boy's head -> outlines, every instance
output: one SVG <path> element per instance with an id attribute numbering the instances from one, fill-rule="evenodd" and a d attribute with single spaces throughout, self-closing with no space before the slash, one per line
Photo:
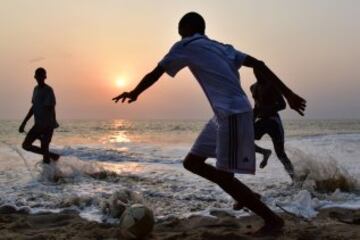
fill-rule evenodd
<path id="1" fill-rule="evenodd" d="M 201 15 L 195 12 L 189 12 L 183 16 L 179 22 L 178 29 L 178 31 L 182 38 L 189 37 L 197 33 L 200 34 L 204 35 L 205 33 L 205 21 Z"/>
<path id="2" fill-rule="evenodd" d="M 44 68 L 40 67 L 36 69 L 35 72 L 34 78 L 37 80 L 38 84 L 43 84 L 46 78 L 47 78 L 46 74 L 46 70 Z"/>

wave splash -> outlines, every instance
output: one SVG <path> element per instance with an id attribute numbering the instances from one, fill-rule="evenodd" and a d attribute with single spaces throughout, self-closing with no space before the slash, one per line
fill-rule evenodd
<path id="1" fill-rule="evenodd" d="M 298 177 L 303 179 L 302 184 L 302 188 L 308 189 L 312 192 L 325 193 L 330 193 L 335 191 L 338 189 L 344 192 L 358 192 L 360 189 L 360 184 L 355 177 L 350 174 L 347 170 L 340 165 L 336 159 L 331 156 L 319 156 L 306 153 L 298 149 L 293 148 L 289 148 L 288 151 L 294 164 L 295 171 Z"/>
<path id="2" fill-rule="evenodd" d="M 85 162 L 76 158 L 72 157 L 63 157 L 57 162 L 49 164 L 42 164 L 41 167 L 38 164 L 39 178 L 40 182 L 46 182 L 73 181 L 81 177 L 88 176 L 95 176 L 99 173 L 104 171 L 103 167 L 99 164 L 95 162 L 89 161 Z"/>

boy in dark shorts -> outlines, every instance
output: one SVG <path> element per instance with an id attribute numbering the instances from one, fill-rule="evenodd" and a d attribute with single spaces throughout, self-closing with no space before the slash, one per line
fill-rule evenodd
<path id="1" fill-rule="evenodd" d="M 255 73 L 257 80 L 255 84 L 251 85 L 250 89 L 254 100 L 254 107 L 253 111 L 254 117 L 254 122 L 255 140 L 260 140 L 263 135 L 267 134 L 271 137 L 277 157 L 280 160 L 291 179 L 294 180 L 294 168 L 287 156 L 284 149 L 284 131 L 281 119 L 278 112 L 286 108 L 286 103 L 281 93 L 272 85 L 267 81 L 264 80 L 262 74 Z M 255 151 L 264 155 L 264 158 L 260 164 L 260 168 L 264 168 L 267 164 L 268 159 L 271 153 L 271 150 L 265 149 L 260 147 L 255 144 Z"/>
<path id="2" fill-rule="evenodd" d="M 53 90 L 49 85 L 45 84 L 46 74 L 46 70 L 43 68 L 36 69 L 34 78 L 35 78 L 38 84 L 34 89 L 32 99 L 32 105 L 28 113 L 19 128 L 19 132 L 23 134 L 27 121 L 34 115 L 34 125 L 28 132 L 22 145 L 23 149 L 34 153 L 43 155 L 43 163 L 49 164 L 51 160 L 57 161 L 60 156 L 57 154 L 49 151 L 49 147 L 53 134 L 54 129 L 59 126 L 56 120 L 56 116 L 55 109 L 56 101 L 55 96 Z M 38 139 L 41 143 L 41 147 L 33 145 L 33 142 Z"/>

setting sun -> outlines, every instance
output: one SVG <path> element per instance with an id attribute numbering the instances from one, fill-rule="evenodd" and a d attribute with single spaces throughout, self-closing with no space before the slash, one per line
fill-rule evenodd
<path id="1" fill-rule="evenodd" d="M 124 78 L 120 77 L 118 78 L 117 78 L 115 82 L 116 86 L 120 88 L 125 86 L 126 84 L 126 80 Z"/>

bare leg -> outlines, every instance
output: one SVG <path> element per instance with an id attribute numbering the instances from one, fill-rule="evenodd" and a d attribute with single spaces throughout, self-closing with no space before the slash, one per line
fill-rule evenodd
<path id="1" fill-rule="evenodd" d="M 52 132 L 47 134 L 46 133 L 44 138 L 41 132 L 40 132 L 34 128 L 32 128 L 28 133 L 22 145 L 23 149 L 34 153 L 43 155 L 43 159 L 44 163 L 49 163 L 50 159 L 57 160 L 58 160 L 60 156 L 59 155 L 55 153 L 49 152 L 49 145 L 51 140 L 52 134 Z M 33 145 L 34 141 L 38 139 L 41 141 L 41 148 L 37 146 Z"/>
<path id="2" fill-rule="evenodd" d="M 277 156 L 283 165 L 286 171 L 292 180 L 294 180 L 294 168 L 291 162 L 287 156 L 284 149 L 284 142 L 279 142 L 275 143 L 274 141 L 274 148 Z"/>
<path id="3" fill-rule="evenodd" d="M 244 205 L 241 203 L 237 201 L 235 201 L 233 205 L 233 210 L 240 210 L 244 208 Z M 261 199 L 261 195 L 259 193 L 253 192 L 253 193 L 257 199 L 258 198 L 260 201 Z"/>
<path id="4" fill-rule="evenodd" d="M 277 230 L 281 228 L 284 224 L 283 220 L 272 211 L 263 203 L 259 199 L 249 188 L 237 179 L 235 178 L 233 173 L 221 171 L 210 165 L 205 163 L 206 158 L 198 156 L 192 154 L 188 154 L 183 163 L 184 167 L 188 170 L 213 182 L 217 184 L 226 192 L 230 195 L 237 201 L 264 219 L 265 223 L 264 227 L 268 230 Z"/>
<path id="5" fill-rule="evenodd" d="M 255 146 L 255 152 L 262 154 L 263 154 L 263 159 L 261 163 L 260 164 L 260 168 L 264 168 L 267 164 L 269 158 L 272 152 L 271 150 L 259 147 L 256 143 Z M 236 210 L 240 210 L 244 208 L 244 205 L 236 201 L 235 202 L 233 205 L 233 209 Z M 261 195 L 257 193 L 254 192 L 254 193 L 259 200 L 261 199 Z"/>

